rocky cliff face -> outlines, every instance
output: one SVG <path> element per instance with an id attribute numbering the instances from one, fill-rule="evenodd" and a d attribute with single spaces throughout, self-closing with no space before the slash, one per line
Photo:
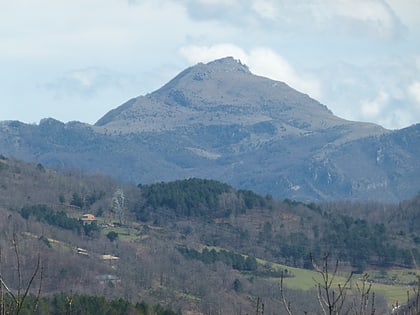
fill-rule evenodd
<path id="1" fill-rule="evenodd" d="M 145 183 L 191 177 L 211 178 L 226 182 L 236 187 L 250 189 L 263 194 L 270 194 L 276 197 L 304 200 L 361 199 L 395 201 L 411 197 L 418 192 L 420 169 L 418 149 L 420 145 L 419 126 L 391 132 L 377 125 L 348 121 L 335 116 L 324 105 L 280 82 L 253 75 L 246 66 L 230 57 L 203 64 L 199 64 L 185 70 L 160 89 L 150 94 L 132 99 L 103 116 L 94 126 L 78 123 L 65 124 L 49 119 L 42 121 L 38 127 L 14 122 L 3 122 L 0 126 L 0 153 L 52 165 L 79 167 L 89 171 L 104 172 L 126 180 Z"/>

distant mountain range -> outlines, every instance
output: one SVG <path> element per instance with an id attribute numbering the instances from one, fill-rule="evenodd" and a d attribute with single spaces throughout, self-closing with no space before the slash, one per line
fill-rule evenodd
<path id="1" fill-rule="evenodd" d="M 106 114 L 94 125 L 77 122 L 64 123 L 48 118 L 35 125 L 12 121 L 0 121 L 0 153 L 6 156 L 39 163 L 56 168 L 73 168 L 109 174 L 120 179 L 137 183 L 149 183 L 194 177 L 215 179 L 237 187 L 280 198 L 287 198 L 307 201 L 344 199 L 395 202 L 412 197 L 420 191 L 420 124 L 392 132 L 374 124 L 349 121 L 334 116 L 326 106 L 280 82 L 252 74 L 245 65 L 229 57 L 204 64 L 200 63 L 185 70 L 157 91 L 132 99 Z"/>

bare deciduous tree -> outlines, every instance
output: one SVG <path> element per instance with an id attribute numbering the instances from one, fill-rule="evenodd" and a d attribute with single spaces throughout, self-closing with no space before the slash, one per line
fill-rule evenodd
<path id="1" fill-rule="evenodd" d="M 331 271 L 329 264 L 329 255 L 325 254 L 323 258 L 323 263 L 321 267 L 317 265 L 312 256 L 311 257 L 311 261 L 314 268 L 317 273 L 321 275 L 321 280 L 317 284 L 318 293 L 318 297 L 319 303 L 324 313 L 329 315 L 338 314 L 342 311 L 344 303 L 346 299 L 346 292 L 349 287 L 350 281 L 353 275 L 352 271 L 346 279 L 343 285 L 339 284 L 337 285 L 337 289 L 334 289 L 334 281 L 337 275 L 339 263 L 337 259 L 332 271 Z"/>
<path id="2" fill-rule="evenodd" d="M 6 284 L 1 271 L 2 257 L 2 252 L 0 247 L 0 285 L 1 289 L 0 296 L 0 315 L 11 314 L 18 315 L 21 311 L 25 301 L 34 282 L 39 272 L 40 273 L 39 284 L 36 301 L 33 307 L 34 313 L 38 305 L 38 302 L 41 292 L 43 272 L 40 255 L 38 253 L 36 265 L 29 279 L 25 285 L 23 285 L 24 280 L 22 276 L 21 259 L 17 238 L 14 232 L 12 239 L 12 245 L 16 261 L 16 269 L 18 281 L 17 288 L 14 290 Z"/>
<path id="3" fill-rule="evenodd" d="M 122 189 L 118 189 L 114 192 L 112 200 L 112 208 L 113 212 L 117 215 L 119 222 L 122 225 L 124 219 L 125 207 L 125 197 L 124 192 Z"/>
<path id="4" fill-rule="evenodd" d="M 369 275 L 366 272 L 362 277 L 360 285 L 357 281 L 355 283 L 357 290 L 356 294 L 353 299 L 353 302 L 351 308 L 351 314 L 358 315 L 374 315 L 376 310 L 375 307 L 375 295 L 373 291 L 370 295 L 372 284 L 368 282 Z"/>

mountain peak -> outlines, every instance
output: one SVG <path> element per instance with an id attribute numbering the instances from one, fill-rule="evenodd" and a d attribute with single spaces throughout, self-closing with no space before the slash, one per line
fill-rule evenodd
<path id="1" fill-rule="evenodd" d="M 307 95 L 299 92 L 284 83 L 252 74 L 246 65 L 232 57 L 226 57 L 206 63 L 200 63 L 186 69 L 180 73 L 161 88 L 145 96 L 141 96 L 131 100 L 107 114 L 98 121 L 95 125 L 123 132 L 136 132 L 172 130 L 194 125 L 212 125 L 216 126 L 236 124 L 247 126 L 263 122 L 270 122 L 280 129 L 287 129 L 294 133 L 304 129 L 307 131 L 319 128 L 344 123 L 334 116 L 326 107 Z"/>
<path id="2" fill-rule="evenodd" d="M 196 82 L 207 81 L 221 76 L 226 77 L 228 76 L 245 74 L 246 75 L 252 75 L 248 67 L 239 60 L 235 59 L 232 57 L 225 57 L 220 59 L 219 59 L 206 63 L 201 62 L 193 66 L 186 69 L 180 73 L 156 92 L 171 89 L 178 85 L 184 80 L 191 81 L 191 80 Z"/>
<path id="3" fill-rule="evenodd" d="M 204 65 L 207 69 L 215 71 L 221 71 L 226 72 L 237 71 L 246 73 L 250 73 L 249 68 L 238 59 L 235 59 L 231 56 L 219 59 L 209 62 L 206 64 L 198 64 L 200 65 Z"/>
<path id="4" fill-rule="evenodd" d="M 141 96 L 129 101 L 105 115 L 95 124 L 104 130 L 121 133 L 128 133 L 173 131 L 177 129 L 194 128 L 194 126 L 226 126 L 235 125 L 247 127 L 263 124 L 274 130 L 275 137 L 283 137 L 287 135 L 306 133 L 333 127 L 346 125 L 350 123 L 333 115 L 329 109 L 317 101 L 281 82 L 252 74 L 246 65 L 232 57 L 226 57 L 206 63 L 199 63 L 184 70 L 161 88 L 145 96 Z M 368 125 L 367 129 L 382 133 L 377 126 Z"/>

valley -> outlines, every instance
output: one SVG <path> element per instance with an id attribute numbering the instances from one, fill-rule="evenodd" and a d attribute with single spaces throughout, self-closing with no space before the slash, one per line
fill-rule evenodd
<path id="1" fill-rule="evenodd" d="M 145 300 L 148 304 L 164 306 L 183 314 L 200 314 L 254 312 L 258 303 L 264 303 L 265 311 L 280 315 L 284 309 L 280 294 L 280 282 L 283 277 L 284 294 L 295 312 L 318 308 L 316 288 L 320 275 L 311 265 L 310 255 L 321 266 L 325 252 L 329 251 L 331 266 L 337 258 L 340 266 L 334 283 L 343 285 L 350 273 L 354 271 L 346 303 L 354 303 L 353 297 L 365 274 L 369 275 L 365 282 L 375 294 L 375 306 L 378 312 L 388 313 L 392 305 L 407 303 L 407 290 L 414 299 L 420 275 L 415 263 L 419 260 L 418 243 L 418 197 L 399 204 L 339 203 L 303 203 L 287 199 L 279 200 L 244 190 L 237 190 L 226 184 L 211 180 L 192 179 L 148 185 L 123 184 L 104 175 L 90 175 L 79 171 L 57 172 L 44 167 L 3 158 L 1 162 L 0 199 L 1 231 L 2 265 L 2 279 L 13 288 L 17 287 L 11 243 L 15 237 L 21 255 L 23 275 L 29 275 L 39 254 L 44 271 L 42 282 L 42 296 L 50 296 L 57 293 L 98 295 L 110 299 L 123 298 L 135 304 Z M 357 247 L 340 248 L 333 244 L 342 242 L 340 237 L 351 238 Z M 95 221 L 81 225 L 79 218 L 88 213 L 94 215 Z M 118 213 L 115 202 L 119 198 L 124 213 Z M 383 251 L 384 246 L 390 247 L 391 251 Z"/>

